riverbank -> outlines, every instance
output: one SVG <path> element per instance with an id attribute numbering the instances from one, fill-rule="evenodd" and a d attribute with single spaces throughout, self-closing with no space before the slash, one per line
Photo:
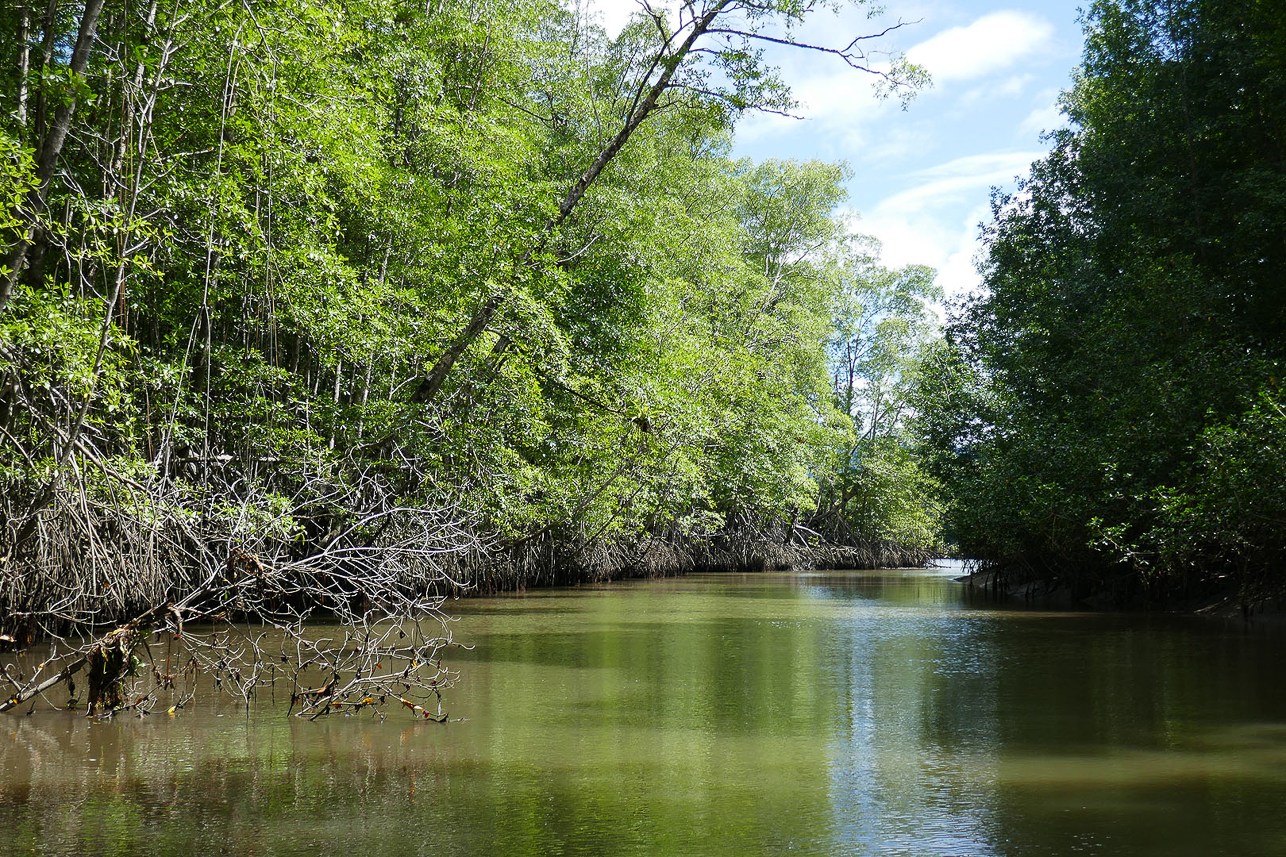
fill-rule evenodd
<path id="1" fill-rule="evenodd" d="M 886 542 L 862 544 L 836 544 L 799 529 L 782 527 L 742 529 L 701 536 L 677 533 L 597 540 L 589 544 L 549 534 L 514 547 L 480 553 L 463 559 L 453 579 L 460 583 L 451 587 L 452 595 L 485 595 L 499 592 L 630 579 L 672 577 L 698 572 L 758 572 L 794 569 L 866 569 L 900 567 L 913 568 L 928 565 L 939 553 L 929 548 L 909 547 Z"/>
<path id="2" fill-rule="evenodd" d="M 115 531 L 118 538 L 94 551 L 77 550 L 75 521 L 68 516 L 51 515 L 24 552 L 11 551 L 0 566 L 0 635 L 29 643 L 82 628 L 118 623 L 197 597 L 247 612 L 284 609 L 295 615 L 336 615 L 342 608 L 360 616 L 370 604 L 388 604 L 378 593 L 396 592 L 407 598 L 462 597 L 632 579 L 673 577 L 695 572 L 759 572 L 792 569 L 861 569 L 926 566 L 940 552 L 883 541 L 840 544 L 804 524 L 744 525 L 703 534 L 662 527 L 659 533 L 601 536 L 569 524 L 537 530 L 534 536 L 507 542 L 439 511 L 395 510 L 380 518 L 377 526 L 341 531 L 333 523 L 311 538 L 287 538 L 272 528 L 218 529 L 214 518 L 154 517 L 150 532 L 129 509 L 111 507 L 100 528 Z M 67 604 L 67 592 L 76 593 L 75 604 Z"/>
<path id="3" fill-rule="evenodd" d="M 1250 587 L 1228 576 L 1197 580 L 1182 587 L 1148 587 L 1124 576 L 1091 580 L 1071 578 L 1055 572 L 1038 572 L 1027 566 L 977 565 L 956 581 L 1001 598 L 1015 599 L 1050 609 L 1084 608 L 1094 610 L 1158 610 L 1164 612 L 1195 614 L 1227 619 L 1239 619 L 1280 623 L 1286 622 L 1286 588 Z"/>

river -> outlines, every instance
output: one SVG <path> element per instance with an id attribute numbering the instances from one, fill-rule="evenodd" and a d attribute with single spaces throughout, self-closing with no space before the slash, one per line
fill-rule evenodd
<path id="1" fill-rule="evenodd" d="M 198 853 L 380 855 L 941 855 L 1286 855 L 1286 633 L 1276 626 L 1167 615 L 1041 611 L 983 600 L 953 580 L 949 570 L 695 576 L 452 602 L 454 638 L 473 647 L 449 654 L 463 675 L 448 695 L 450 724 L 417 722 L 404 712 L 302 721 L 265 702 L 252 712 L 213 700 L 180 713 L 95 723 L 60 711 L 0 717 L 0 853 L 161 855 Z"/>

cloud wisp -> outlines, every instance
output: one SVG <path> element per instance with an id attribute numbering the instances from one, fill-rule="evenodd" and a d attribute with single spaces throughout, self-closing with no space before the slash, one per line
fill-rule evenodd
<path id="1" fill-rule="evenodd" d="M 1052 43 L 1055 31 L 1053 25 L 1039 15 L 1018 10 L 1002 10 L 987 14 L 968 25 L 947 29 L 912 47 L 906 54 L 910 60 L 925 67 L 938 83 L 960 80 L 972 80 L 1008 69 L 1020 61 L 1047 49 Z"/>
<path id="2" fill-rule="evenodd" d="M 993 186 L 1010 186 L 1015 176 L 1026 173 L 1031 163 L 1044 154 L 1038 151 L 1019 152 L 997 152 L 961 157 L 909 174 L 915 184 L 881 200 L 860 221 L 859 230 L 880 240 L 886 265 L 897 267 L 913 263 L 926 264 L 938 270 L 938 280 L 949 298 L 977 291 L 981 283 L 972 261 L 978 250 L 978 224 L 990 216 L 987 191 Z"/>

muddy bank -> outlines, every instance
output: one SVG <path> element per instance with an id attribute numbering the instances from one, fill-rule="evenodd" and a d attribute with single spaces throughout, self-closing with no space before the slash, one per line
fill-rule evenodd
<path id="1" fill-rule="evenodd" d="M 469 595 L 626 579 L 677 576 L 694 572 L 756 572 L 793 569 L 860 569 L 927 566 L 939 553 L 933 550 L 885 543 L 846 545 L 788 534 L 784 527 L 777 529 L 740 530 L 701 537 L 680 534 L 648 535 L 626 539 L 598 540 L 586 545 L 565 537 L 546 535 L 521 545 L 471 556 L 453 569 L 451 594 Z"/>
<path id="2" fill-rule="evenodd" d="M 882 542 L 841 544 L 799 524 L 749 525 L 702 535 L 669 528 L 653 533 L 606 537 L 571 526 L 546 529 L 529 538 L 510 542 L 455 520 L 448 510 L 396 510 L 364 528 L 333 526 L 312 537 L 289 539 L 269 527 L 220 528 L 214 518 L 174 516 L 144 522 L 129 509 L 112 508 L 110 518 L 94 522 L 98 531 L 112 533 L 112 539 L 85 540 L 63 515 L 51 514 L 22 550 L 0 548 L 0 646 L 129 620 L 166 603 L 177 603 L 197 592 L 220 591 L 235 611 L 268 598 L 267 608 L 315 618 L 389 603 L 390 596 L 412 599 L 445 595 L 464 596 L 624 579 L 676 576 L 692 572 L 755 572 L 767 570 L 918 567 L 929 564 L 939 552 Z"/>
<path id="3" fill-rule="evenodd" d="M 1195 576 L 1189 579 L 1146 582 L 1128 574 L 1077 575 L 1046 566 L 990 563 L 971 560 L 966 562 L 967 573 L 956 580 L 998 598 L 1020 600 L 1037 606 L 1061 609 L 1119 610 L 1147 610 L 1204 615 L 1219 618 L 1286 623 L 1286 588 L 1265 586 L 1256 581 L 1240 581 L 1229 575 Z"/>

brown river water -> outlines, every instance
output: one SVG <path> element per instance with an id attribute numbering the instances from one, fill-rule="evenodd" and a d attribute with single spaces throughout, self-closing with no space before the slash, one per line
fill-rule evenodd
<path id="1" fill-rule="evenodd" d="M 453 636 L 473 648 L 448 654 L 462 678 L 447 695 L 450 724 L 419 723 L 406 712 L 301 720 L 264 697 L 250 710 L 210 697 L 177 714 L 95 722 L 56 710 L 0 716 L 0 854 L 667 855 L 1203 855 L 1286 855 L 1286 632 L 1282 627 L 1184 616 L 1043 611 L 978 599 L 947 570 L 697 576 L 451 602 Z"/>

